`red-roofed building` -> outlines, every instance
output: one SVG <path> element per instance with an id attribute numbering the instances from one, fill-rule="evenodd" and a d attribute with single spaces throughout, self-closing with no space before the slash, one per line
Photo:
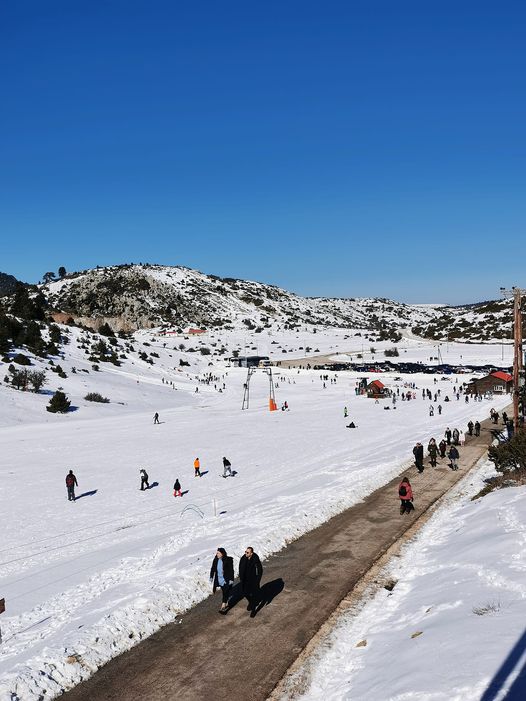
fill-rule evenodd
<path id="1" fill-rule="evenodd" d="M 470 394 L 484 394 L 487 392 L 491 392 L 497 394 L 507 394 L 512 392 L 513 388 L 513 378 L 511 374 L 501 371 L 496 371 L 480 379 L 475 379 L 470 382 L 467 387 L 467 392 Z"/>
<path id="2" fill-rule="evenodd" d="M 390 392 L 380 380 L 374 380 L 367 385 L 367 395 L 369 398 L 373 398 L 377 399 L 389 396 Z"/>

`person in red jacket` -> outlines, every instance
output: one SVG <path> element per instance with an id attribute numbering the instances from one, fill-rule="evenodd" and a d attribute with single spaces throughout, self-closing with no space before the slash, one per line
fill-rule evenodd
<path id="1" fill-rule="evenodd" d="M 413 497 L 412 488 L 408 477 L 404 477 L 401 482 L 399 486 L 398 494 L 401 501 L 400 510 L 400 514 L 409 513 L 413 510 Z"/>

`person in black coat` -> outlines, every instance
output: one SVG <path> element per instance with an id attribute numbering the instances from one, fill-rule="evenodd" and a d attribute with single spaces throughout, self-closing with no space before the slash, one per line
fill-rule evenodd
<path id="1" fill-rule="evenodd" d="M 239 568 L 239 574 L 243 595 L 247 598 L 248 602 L 247 611 L 251 611 L 251 617 L 255 616 L 259 595 L 260 584 L 263 572 L 263 568 L 259 557 L 254 551 L 252 547 L 247 547 L 240 561 Z"/>
<path id="2" fill-rule="evenodd" d="M 419 442 L 413 447 L 413 452 L 415 459 L 415 464 L 419 472 L 423 472 L 424 468 L 424 452 L 423 445 Z"/>
<path id="3" fill-rule="evenodd" d="M 232 557 L 227 556 L 227 552 L 223 547 L 218 548 L 211 567 L 210 574 L 210 580 L 212 584 L 214 594 L 217 588 L 221 588 L 222 592 L 222 604 L 219 613 L 225 613 L 228 609 L 228 603 L 230 594 L 234 580 L 234 569 Z"/>

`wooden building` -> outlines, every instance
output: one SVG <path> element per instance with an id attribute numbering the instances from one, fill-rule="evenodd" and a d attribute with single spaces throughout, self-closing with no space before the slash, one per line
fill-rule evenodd
<path id="1" fill-rule="evenodd" d="M 377 399 L 388 397 L 390 393 L 388 389 L 380 380 L 372 380 L 367 386 L 367 397 Z"/>
<path id="2" fill-rule="evenodd" d="M 487 392 L 491 392 L 495 394 L 508 394 L 512 392 L 513 388 L 513 377 L 509 373 L 501 371 L 496 371 L 482 378 L 472 380 L 468 385 L 466 390 L 468 394 L 474 394 L 483 395 Z"/>

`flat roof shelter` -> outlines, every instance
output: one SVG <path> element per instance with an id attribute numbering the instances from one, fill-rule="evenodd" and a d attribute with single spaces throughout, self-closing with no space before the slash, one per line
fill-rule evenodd
<path id="1" fill-rule="evenodd" d="M 229 360 L 231 364 L 236 367 L 246 367 L 244 368 L 253 367 L 257 367 L 261 361 L 265 361 L 269 360 L 269 356 L 240 356 L 238 357 L 231 357 Z"/>

